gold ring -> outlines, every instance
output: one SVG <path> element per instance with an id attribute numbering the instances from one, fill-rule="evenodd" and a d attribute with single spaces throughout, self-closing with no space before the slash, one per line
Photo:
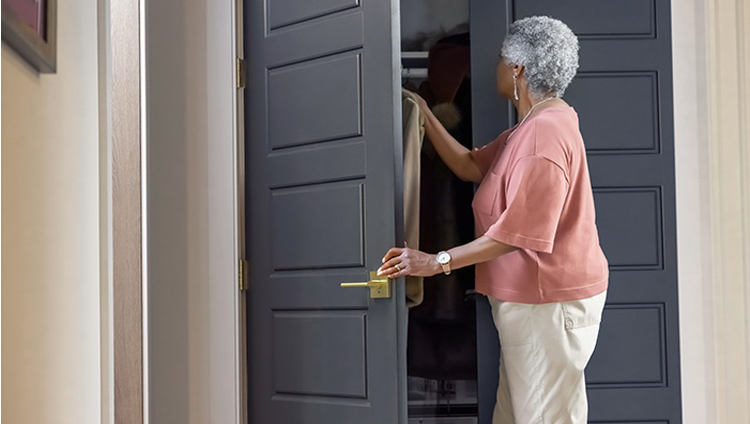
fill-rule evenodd
<path id="1" fill-rule="evenodd" d="M 401 269 L 397 263 L 395 266 L 400 273 Z"/>

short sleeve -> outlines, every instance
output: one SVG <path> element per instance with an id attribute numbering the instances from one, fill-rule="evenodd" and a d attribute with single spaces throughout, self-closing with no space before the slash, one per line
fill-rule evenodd
<path id="1" fill-rule="evenodd" d="M 499 135 L 496 139 L 482 147 L 473 149 L 471 152 L 473 158 L 481 171 L 482 175 L 485 175 L 491 167 L 498 153 L 502 148 L 504 142 L 507 138 L 508 132 L 507 130 Z"/>
<path id="2" fill-rule="evenodd" d="M 506 207 L 497 220 L 484 234 L 490 238 L 512 246 L 544 253 L 552 253 L 555 235 L 568 191 L 568 180 L 563 170 L 555 163 L 545 158 L 536 156 L 529 156 L 519 160 L 509 174 L 505 193 Z"/>

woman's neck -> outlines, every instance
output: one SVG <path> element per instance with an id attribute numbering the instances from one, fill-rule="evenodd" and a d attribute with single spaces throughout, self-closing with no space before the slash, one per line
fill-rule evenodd
<path id="1" fill-rule="evenodd" d="M 530 95 L 521 95 L 518 100 L 513 102 L 517 110 L 517 122 L 522 121 L 533 108 L 535 113 L 549 105 L 557 103 L 556 99 L 551 101 L 549 96 L 545 97 L 537 97 Z M 538 104 L 539 106 L 535 108 L 533 107 Z M 546 102 L 543 106 L 541 102 Z"/>

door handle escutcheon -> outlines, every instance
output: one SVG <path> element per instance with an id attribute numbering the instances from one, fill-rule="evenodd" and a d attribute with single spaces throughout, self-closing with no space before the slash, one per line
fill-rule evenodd
<path id="1" fill-rule="evenodd" d="M 376 271 L 370 271 L 370 280 L 366 282 L 344 283 L 339 284 L 342 287 L 370 287 L 370 298 L 390 298 L 391 296 L 390 282 L 388 278 L 384 276 L 378 276 Z"/>

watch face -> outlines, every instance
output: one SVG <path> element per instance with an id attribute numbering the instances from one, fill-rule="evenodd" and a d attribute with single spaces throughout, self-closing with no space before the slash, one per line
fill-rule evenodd
<path id="1" fill-rule="evenodd" d="M 446 252 L 441 252 L 437 255 L 436 260 L 441 264 L 447 264 L 450 260 L 450 255 Z"/>

